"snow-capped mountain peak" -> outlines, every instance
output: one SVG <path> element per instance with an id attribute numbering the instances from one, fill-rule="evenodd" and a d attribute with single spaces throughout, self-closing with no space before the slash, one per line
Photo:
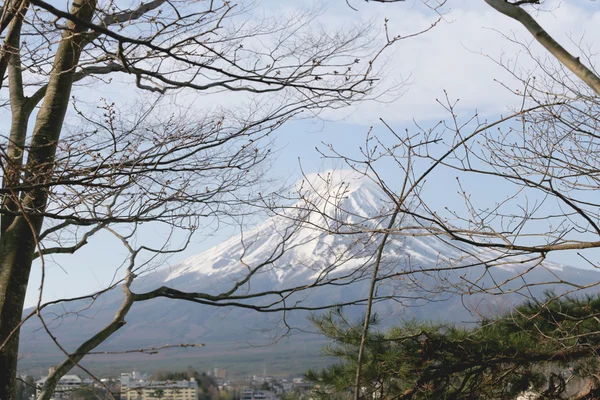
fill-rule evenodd
<path id="1" fill-rule="evenodd" d="M 235 294 L 257 294 L 340 278 L 335 284 L 296 292 L 286 300 L 286 305 L 330 306 L 353 302 L 367 297 L 375 251 L 383 235 L 370 233 L 336 234 L 315 228 L 315 222 L 323 223 L 326 212 L 338 212 L 337 218 L 347 217 L 351 223 L 367 223 L 389 207 L 385 196 L 375 185 L 359 180 L 344 179 L 348 187 L 323 209 L 316 207 L 316 215 L 307 217 L 299 224 L 284 215 L 276 215 L 239 236 L 233 237 L 174 266 L 148 274 L 137 281 L 134 291 L 141 292 L 166 285 L 182 291 L 215 294 L 227 292 L 243 281 Z M 549 288 L 562 293 L 571 288 L 563 282 L 585 285 L 600 280 L 597 272 L 565 267 L 549 263 L 541 265 L 515 257 L 515 264 L 504 259 L 491 269 L 474 261 L 495 258 L 494 253 L 466 247 L 457 242 L 445 243 L 437 237 L 391 235 L 384 251 L 380 275 L 394 276 L 377 286 L 378 293 L 392 294 L 397 301 L 377 303 L 377 311 L 389 316 L 387 323 L 394 324 L 401 317 L 462 321 L 474 319 L 473 311 L 485 313 L 485 307 L 507 307 L 523 302 L 523 296 L 538 295 Z M 143 345 L 153 346 L 166 342 L 196 342 L 211 343 L 209 347 L 230 350 L 232 340 L 247 343 L 249 327 L 264 329 L 271 314 L 261 316 L 246 309 L 204 307 L 199 304 L 168 299 L 155 299 L 135 304 L 127 318 L 128 324 L 112 340 L 122 348 L 137 348 Z M 97 333 L 121 305 L 122 291 L 116 288 L 91 305 L 83 301 L 71 304 L 72 310 L 79 310 L 60 320 L 59 339 L 74 348 L 80 344 L 82 335 Z M 25 325 L 21 338 L 23 351 L 29 351 L 39 345 L 35 340 L 39 325 Z M 286 314 L 286 324 L 293 318 L 295 326 L 307 326 L 306 313 L 297 312 Z M 275 296 L 263 296 L 253 300 L 253 304 L 272 304 Z M 44 310 L 54 315 L 65 313 L 62 304 Z M 490 288 L 494 294 L 508 293 L 508 297 L 486 295 L 479 288 Z M 80 310 L 84 310 L 95 318 L 79 321 Z M 292 212 L 306 212 L 306 205 L 300 204 Z M 310 204 L 316 205 L 330 196 L 320 196 Z M 363 315 L 363 309 L 355 308 L 353 318 Z M 534 286 L 524 289 L 525 281 Z M 437 302 L 427 303 L 427 298 L 433 298 Z"/>
<path id="2" fill-rule="evenodd" d="M 338 171 L 321 174 L 308 175 L 296 184 L 299 200 L 293 205 L 275 211 L 276 215 L 240 235 L 231 238 L 218 245 L 190 258 L 171 268 L 164 282 L 169 282 L 189 274 L 214 277 L 218 276 L 218 281 L 230 283 L 234 279 L 238 279 L 266 261 L 274 260 L 260 269 L 259 277 L 266 274 L 273 280 L 280 283 L 292 277 L 307 279 L 323 270 L 336 264 L 344 263 L 344 271 L 365 261 L 359 255 L 365 251 L 366 246 L 356 244 L 357 237 L 329 234 L 327 227 L 334 223 L 358 223 L 363 224 L 380 215 L 385 204 L 385 194 L 374 184 L 356 174 L 345 171 Z M 353 247 L 353 260 L 338 260 L 341 254 L 348 252 Z"/>

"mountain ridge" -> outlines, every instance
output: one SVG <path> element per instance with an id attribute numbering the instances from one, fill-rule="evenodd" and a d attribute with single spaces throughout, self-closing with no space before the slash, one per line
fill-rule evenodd
<path id="1" fill-rule="evenodd" d="M 276 215 L 239 237 L 233 237 L 172 267 L 166 267 L 144 275 L 133 287 L 134 292 L 145 292 L 165 285 L 184 291 L 208 293 L 214 295 L 228 291 L 250 270 L 266 260 L 285 237 L 289 249 L 253 275 L 249 282 L 239 287 L 237 293 L 248 294 L 307 285 L 320 279 L 333 278 L 347 275 L 352 283 L 346 286 L 328 286 L 291 294 L 288 302 L 308 306 L 346 303 L 358 297 L 366 297 L 371 272 L 370 265 L 379 237 L 370 234 L 336 235 L 310 228 L 286 230 L 291 219 Z M 392 237 L 385 249 L 381 273 L 390 275 L 410 269 L 418 278 L 419 282 L 400 276 L 377 288 L 381 295 L 394 295 L 400 300 L 377 304 L 377 311 L 384 315 L 384 324 L 389 325 L 402 318 L 419 318 L 444 319 L 459 322 L 477 319 L 477 309 L 466 310 L 465 304 L 482 305 L 489 308 L 510 307 L 524 299 L 518 294 L 488 297 L 481 295 L 463 296 L 441 293 L 440 284 L 458 292 L 460 280 L 472 280 L 483 286 L 507 280 L 506 291 L 515 291 L 520 283 L 509 279 L 532 266 L 527 263 L 497 267 L 491 272 L 483 266 L 474 267 L 467 272 L 435 271 L 442 262 L 468 262 L 458 248 L 449 246 L 432 237 Z M 302 330 L 310 329 L 306 312 L 287 313 L 284 325 L 281 315 L 262 314 L 234 308 L 218 308 L 162 298 L 134 304 L 127 318 L 127 324 L 97 350 L 119 350 L 161 345 L 168 343 L 204 343 L 208 346 L 197 355 L 226 353 L 234 347 L 242 355 L 245 343 L 268 344 L 279 334 L 286 334 L 287 324 Z M 111 320 L 123 296 L 122 291 L 117 287 L 94 301 L 83 301 L 49 307 L 44 310 L 54 335 L 65 348 L 72 350 Z M 340 202 L 347 214 L 337 214 L 337 218 L 352 226 L 365 223 L 389 207 L 382 192 L 377 192 L 374 186 L 349 180 Z M 59 354 L 40 326 L 39 321 L 34 319 L 24 324 L 21 336 L 21 353 L 40 360 L 51 359 Z M 550 281 L 561 282 L 554 276 L 559 273 L 565 280 L 580 283 L 600 279 L 597 272 L 547 262 L 527 274 L 532 283 Z M 300 341 L 311 341 L 314 357 L 318 357 L 318 339 L 300 333 L 285 342 L 294 349 Z M 346 307 L 351 318 L 360 318 L 363 312 L 362 307 Z M 340 212 L 339 204 L 322 197 L 330 212 Z M 434 303 L 426 302 L 419 290 L 433 297 Z M 536 286 L 532 290 L 540 295 L 544 288 Z M 551 287 L 559 291 L 566 290 L 558 284 Z M 264 302 L 272 301 L 274 296 L 266 296 Z M 323 222 L 324 215 L 313 216 Z M 322 177 L 322 182 L 335 187 Z"/>

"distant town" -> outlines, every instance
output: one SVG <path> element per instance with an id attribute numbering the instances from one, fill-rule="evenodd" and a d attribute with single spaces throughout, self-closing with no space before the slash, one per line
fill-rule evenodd
<path id="1" fill-rule="evenodd" d="M 265 372 L 244 376 L 229 377 L 226 369 L 216 367 L 200 373 L 192 368 L 176 372 L 160 370 L 153 373 L 134 371 L 107 376 L 84 377 L 76 374 L 65 375 L 60 379 L 51 399 L 78 400 L 102 400 L 106 399 L 127 400 L 277 400 L 309 398 L 314 385 L 301 376 L 290 376 L 284 377 L 267 375 Z M 30 400 L 38 397 L 43 389 L 47 376 L 37 378 L 20 374 L 17 400 Z M 49 367 L 48 376 L 52 373 L 55 367 Z"/>

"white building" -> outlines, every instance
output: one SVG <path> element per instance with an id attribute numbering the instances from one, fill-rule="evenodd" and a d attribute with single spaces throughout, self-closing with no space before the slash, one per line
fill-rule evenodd
<path id="1" fill-rule="evenodd" d="M 198 397 L 198 384 L 193 377 L 189 380 L 177 381 L 146 381 L 142 380 L 138 381 L 129 380 L 125 383 L 121 378 L 121 400 L 196 400 Z"/>
<path id="2" fill-rule="evenodd" d="M 64 375 L 59 381 L 54 392 L 53 398 L 58 399 L 64 399 L 68 398 L 73 391 L 86 386 L 91 386 L 94 382 L 90 379 L 82 379 L 76 375 Z M 39 395 L 48 377 L 46 377 L 36 381 L 36 397 Z M 50 367 L 49 374 L 50 374 L 54 371 L 54 367 Z"/>

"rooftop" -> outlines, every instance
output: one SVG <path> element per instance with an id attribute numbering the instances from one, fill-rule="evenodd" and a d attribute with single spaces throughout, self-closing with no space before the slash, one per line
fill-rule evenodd
<path id="1" fill-rule="evenodd" d="M 131 381 L 123 385 L 129 388 L 197 388 L 199 383 L 194 380 L 189 381 L 187 380 L 180 381 Z"/>

